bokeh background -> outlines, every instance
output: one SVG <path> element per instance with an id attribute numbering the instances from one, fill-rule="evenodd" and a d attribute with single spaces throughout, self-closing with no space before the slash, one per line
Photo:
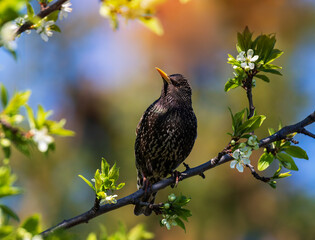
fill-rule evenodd
<path id="1" fill-rule="evenodd" d="M 34 151 L 31 157 L 27 158 L 16 152 L 12 161 L 14 171 L 19 175 L 18 184 L 25 188 L 25 193 L 20 197 L 12 198 L 9 204 L 17 209 L 22 219 L 36 212 L 41 213 L 45 228 L 90 209 L 94 200 L 93 191 L 78 177 L 78 173 L 92 179 L 95 169 L 100 167 L 100 160 L 103 156 L 111 163 L 117 162 L 121 172 L 120 181 L 126 182 L 126 186 L 118 192 L 119 198 L 136 191 L 136 174 L 133 149 L 135 137 L 135 128 L 143 112 L 149 104 L 159 96 L 162 82 L 154 67 L 158 66 L 169 74 L 182 73 L 190 80 L 193 90 L 193 104 L 198 120 L 198 136 L 194 149 L 186 162 L 191 166 L 201 164 L 214 156 L 228 143 L 231 124 L 228 106 L 235 112 L 247 107 L 246 95 L 242 89 L 233 90 L 227 94 L 223 89 L 228 77 L 232 77 L 232 68 L 226 63 L 228 52 L 235 56 L 236 33 L 243 30 L 246 25 L 256 34 L 265 33 L 276 33 L 278 41 L 276 46 L 285 53 L 276 63 L 283 66 L 282 77 L 272 76 L 270 85 L 258 80 L 254 93 L 254 103 L 259 114 L 267 115 L 267 119 L 257 134 L 259 138 L 267 136 L 267 127 L 277 128 L 280 121 L 285 125 L 295 123 L 314 111 L 315 95 L 315 0 L 267 0 L 263 1 L 241 0 L 193 0 L 184 5 L 177 1 L 168 1 L 158 7 L 157 14 L 163 23 L 165 34 L 160 38 L 135 21 L 122 22 L 118 31 L 113 32 L 107 20 L 99 16 L 99 1 L 72 0 L 73 12 L 59 24 L 63 34 L 55 33 L 47 44 L 37 34 L 23 35 L 18 41 L 18 62 L 4 51 L 0 49 L 1 79 L 12 94 L 16 90 L 32 89 L 30 104 L 35 108 L 40 102 L 47 109 L 54 109 L 53 119 L 67 118 L 67 128 L 77 131 L 76 137 L 56 139 L 56 151 L 46 158 Z M 300 135 L 298 140 L 311 157 L 309 161 L 297 159 L 297 164 L 300 170 L 287 179 L 280 181 L 276 190 L 252 177 L 247 168 L 242 175 L 225 164 L 205 173 L 206 179 L 195 177 L 182 183 L 175 189 L 165 189 L 159 193 L 157 201 L 164 201 L 169 193 L 183 194 L 193 197 L 190 206 L 193 216 L 186 225 L 187 233 L 178 227 L 169 231 L 159 226 L 159 216 L 137 217 L 133 215 L 133 206 L 128 206 L 99 217 L 87 223 L 68 230 L 78 234 L 78 239 L 85 239 L 89 231 L 99 231 L 99 224 L 103 224 L 109 232 L 114 232 L 122 221 L 128 228 L 144 221 L 149 231 L 155 232 L 155 239 L 288 239 L 315 239 L 315 155 L 314 140 Z M 257 163 L 258 152 L 252 156 L 252 163 Z M 315 131 L 314 125 L 309 130 Z"/>

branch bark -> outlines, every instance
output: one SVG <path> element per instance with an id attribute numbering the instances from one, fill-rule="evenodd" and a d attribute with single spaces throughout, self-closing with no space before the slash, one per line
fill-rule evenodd
<path id="1" fill-rule="evenodd" d="M 141 189 L 125 197 L 118 200 L 116 204 L 107 204 L 100 206 L 97 210 L 93 207 L 88 211 L 70 219 L 64 221 L 51 228 L 48 229 L 41 233 L 42 236 L 45 237 L 51 234 L 57 230 L 67 229 L 80 224 L 84 223 L 88 223 L 88 221 L 100 215 L 114 210 L 130 204 L 135 204 L 144 194 L 144 190 Z M 286 139 L 287 135 L 297 132 L 302 134 L 304 127 L 311 124 L 315 122 L 315 110 L 314 112 L 301 121 L 297 123 L 283 128 L 274 134 L 261 140 L 259 146 L 264 147 L 274 142 L 282 139 Z M 215 157 L 208 161 L 196 167 L 192 168 L 188 168 L 183 172 L 181 176 L 180 181 L 187 179 L 194 176 L 203 174 L 206 171 L 213 168 L 233 160 L 233 157 L 229 154 L 222 154 L 226 152 L 225 149 L 219 153 L 217 157 Z M 175 177 L 170 177 L 162 180 L 151 187 L 150 192 L 156 192 L 169 186 L 175 182 Z M 253 167 L 248 165 L 250 169 L 252 174 L 258 179 L 267 183 L 269 179 L 264 177 L 260 177 L 256 172 Z"/>

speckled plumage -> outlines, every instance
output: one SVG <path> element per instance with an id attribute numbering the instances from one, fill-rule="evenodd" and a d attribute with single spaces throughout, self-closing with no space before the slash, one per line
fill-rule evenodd
<path id="1" fill-rule="evenodd" d="M 164 85 L 162 89 L 160 98 L 150 105 L 141 118 L 136 130 L 137 135 L 135 143 L 135 149 L 136 165 L 138 172 L 138 180 L 137 184 L 138 188 L 144 187 L 144 177 L 151 185 L 164 178 L 174 170 L 185 160 L 192 150 L 197 134 L 197 121 L 192 108 L 191 95 L 191 89 L 186 79 L 181 74 L 174 74 L 169 76 L 167 81 L 163 78 Z M 136 215 L 143 214 L 150 215 L 152 210 L 146 207 L 136 206 L 135 211 Z M 140 201 L 154 203 L 155 194 L 145 197 Z"/>

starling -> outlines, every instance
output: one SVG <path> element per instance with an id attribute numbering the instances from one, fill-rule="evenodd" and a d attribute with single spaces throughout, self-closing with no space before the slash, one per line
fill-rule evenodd
<path id="1" fill-rule="evenodd" d="M 136 130 L 135 153 L 137 174 L 137 185 L 138 189 L 142 188 L 147 190 L 148 185 L 152 185 L 173 172 L 187 157 L 190 153 L 193 147 L 197 134 L 197 120 L 192 107 L 191 97 L 192 93 L 188 81 L 180 74 L 168 75 L 158 68 L 156 68 L 163 80 L 163 85 L 160 97 L 148 107 L 141 118 Z M 147 216 L 151 214 L 152 210 L 147 206 L 136 205 L 134 211 L 135 215 L 143 214 Z M 154 203 L 156 193 L 151 194 L 147 194 L 139 201 L 151 203 Z"/>

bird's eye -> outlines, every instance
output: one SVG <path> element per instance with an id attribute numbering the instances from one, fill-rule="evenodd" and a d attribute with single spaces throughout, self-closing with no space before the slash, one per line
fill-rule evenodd
<path id="1" fill-rule="evenodd" d="M 180 85 L 177 81 L 171 80 L 172 84 L 176 87 L 179 87 Z"/>

